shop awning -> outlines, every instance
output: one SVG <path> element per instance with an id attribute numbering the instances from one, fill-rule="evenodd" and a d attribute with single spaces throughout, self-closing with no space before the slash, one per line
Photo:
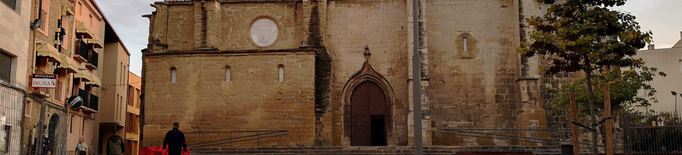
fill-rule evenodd
<path id="1" fill-rule="evenodd" d="M 96 86 L 100 86 L 102 85 L 100 79 L 95 75 L 88 71 L 81 71 L 75 74 L 74 73 L 74 78 L 80 78 L 85 80 L 86 82 L 86 84 L 88 84 Z"/>
<path id="2" fill-rule="evenodd" d="M 38 43 L 36 49 L 37 56 L 47 57 L 52 58 L 50 59 L 57 62 L 61 62 L 61 59 L 60 54 L 57 49 L 52 46 L 48 44 L 42 43 Z"/>
<path id="3" fill-rule="evenodd" d="M 78 73 L 74 74 L 74 78 L 79 78 L 84 80 L 85 81 L 91 81 L 93 80 L 91 76 L 91 73 L 85 70 L 83 71 L 79 71 Z"/>
<path id="4" fill-rule="evenodd" d="M 101 87 L 102 85 L 100 80 L 99 77 L 95 76 L 97 75 L 91 74 L 91 78 L 92 80 L 85 83 L 87 84 L 94 85 L 92 86 L 97 86 Z"/>
<path id="5" fill-rule="evenodd" d="M 103 44 L 97 39 L 88 39 L 88 44 L 94 45 L 95 48 L 103 48 Z M 95 36 L 94 38 L 96 38 Z"/>
<path id="6" fill-rule="evenodd" d="M 67 69 L 67 71 L 73 73 L 77 73 L 79 70 L 79 63 L 74 60 L 69 56 L 62 54 L 61 53 L 60 58 L 61 60 L 59 66 L 57 66 L 58 68 Z"/>
<path id="7" fill-rule="evenodd" d="M 76 34 L 79 35 L 83 36 L 83 38 L 94 38 L 94 33 L 90 32 L 87 25 L 86 25 L 82 22 L 76 20 Z"/>
<path id="8" fill-rule="evenodd" d="M 61 11 L 62 9 L 61 15 L 64 16 L 70 15 L 74 15 L 73 11 L 69 8 L 72 8 L 64 5 L 62 5 L 61 8 L 62 8 Z"/>

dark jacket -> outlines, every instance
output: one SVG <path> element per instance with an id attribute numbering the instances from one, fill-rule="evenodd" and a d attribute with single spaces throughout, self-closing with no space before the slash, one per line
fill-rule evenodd
<path id="1" fill-rule="evenodd" d="M 123 154 L 125 150 L 125 146 L 123 140 L 123 138 L 117 135 L 113 135 L 108 139 L 107 146 L 107 154 L 111 155 L 118 154 Z"/>
<path id="2" fill-rule="evenodd" d="M 186 152 L 187 146 L 185 139 L 184 133 L 179 130 L 180 129 L 175 128 L 172 130 L 168 131 L 164 139 L 163 145 L 163 149 L 166 149 L 167 145 L 168 147 L 168 151 L 171 152 L 179 152 L 183 151 Z"/>

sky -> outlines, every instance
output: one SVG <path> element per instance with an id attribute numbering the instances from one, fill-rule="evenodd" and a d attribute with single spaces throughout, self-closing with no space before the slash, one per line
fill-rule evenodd
<path id="1" fill-rule="evenodd" d="M 141 50 L 146 48 L 148 34 L 149 20 L 141 16 L 145 14 L 151 14 L 155 9 L 149 5 L 158 0 L 96 0 L 97 3 L 131 54 L 130 61 L 130 71 L 137 75 L 141 75 L 142 64 L 141 55 Z M 626 5 L 614 9 L 620 11 L 629 12 L 637 17 L 636 21 L 640 22 L 641 30 L 653 32 L 653 38 L 656 48 L 671 48 L 680 38 L 680 31 L 682 31 L 682 18 L 679 16 L 682 15 L 682 0 L 629 0 Z"/>

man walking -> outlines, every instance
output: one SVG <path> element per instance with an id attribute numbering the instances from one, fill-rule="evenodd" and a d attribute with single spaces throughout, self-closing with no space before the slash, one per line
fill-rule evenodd
<path id="1" fill-rule="evenodd" d="M 179 124 L 180 123 L 177 122 L 173 123 L 173 129 L 167 132 L 167 133 L 164 139 L 163 146 L 164 151 L 168 145 L 168 155 L 179 155 L 183 152 L 187 152 L 187 145 L 185 139 L 184 133 L 179 130 Z"/>
<path id="2" fill-rule="evenodd" d="M 86 143 L 85 143 L 83 138 L 81 138 L 83 137 L 79 138 L 79 143 L 77 144 L 76 151 L 77 155 L 87 155 L 88 149 L 88 147 Z"/>
<path id="3" fill-rule="evenodd" d="M 120 155 L 124 154 L 125 148 L 124 142 L 122 137 L 118 136 L 116 131 L 113 131 L 112 135 L 109 139 L 107 143 L 107 154 L 110 155 Z"/>

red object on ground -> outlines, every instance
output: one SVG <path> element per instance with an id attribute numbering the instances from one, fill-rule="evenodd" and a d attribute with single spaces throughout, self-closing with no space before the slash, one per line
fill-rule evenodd
<path id="1" fill-rule="evenodd" d="M 162 146 L 147 146 L 149 147 L 144 147 L 140 148 L 140 155 L 168 155 L 167 149 L 163 149 Z M 180 155 L 190 155 L 189 149 L 187 149 L 187 152 L 184 152 Z"/>

